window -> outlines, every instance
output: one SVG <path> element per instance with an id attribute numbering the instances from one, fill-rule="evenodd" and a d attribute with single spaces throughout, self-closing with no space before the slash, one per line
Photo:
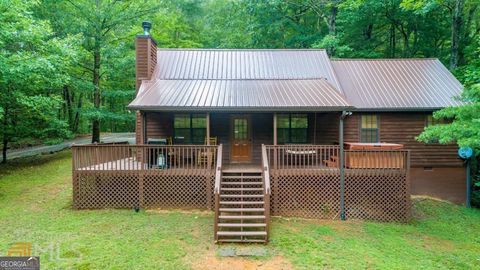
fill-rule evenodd
<path id="1" fill-rule="evenodd" d="M 235 118 L 234 121 L 234 139 L 238 141 L 247 140 L 248 138 L 248 120 L 244 118 Z"/>
<path id="2" fill-rule="evenodd" d="M 378 115 L 374 114 L 362 114 L 361 117 L 360 138 L 361 136 L 360 141 L 363 143 L 375 143 L 379 142 L 379 136 L 378 119 Z"/>
<path id="3" fill-rule="evenodd" d="M 444 124 L 447 122 L 443 119 L 437 119 L 433 118 L 433 115 L 429 114 L 431 115 L 427 115 L 426 119 L 425 124 L 426 127 L 431 126 L 438 124 Z"/>
<path id="4" fill-rule="evenodd" d="M 203 144 L 206 136 L 206 116 L 202 114 L 175 114 L 174 117 L 174 142 L 177 144 Z"/>
<path id="5" fill-rule="evenodd" d="M 277 114 L 277 139 L 278 143 L 282 144 L 291 143 L 307 143 L 308 139 L 308 119 L 306 114 Z"/>

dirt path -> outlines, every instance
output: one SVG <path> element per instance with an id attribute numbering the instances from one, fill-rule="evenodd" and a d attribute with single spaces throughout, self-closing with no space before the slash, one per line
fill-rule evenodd
<path id="1" fill-rule="evenodd" d="M 11 160 L 17 158 L 39 155 L 40 154 L 51 153 L 60 151 L 64 149 L 69 148 L 74 144 L 85 144 L 91 142 L 91 136 L 81 137 L 58 144 L 54 145 L 47 145 L 35 146 L 26 148 L 10 150 L 7 151 L 7 160 Z M 134 133 L 106 133 L 101 135 L 101 142 L 116 142 L 127 141 L 132 144 L 134 143 L 135 139 Z"/>
<path id="2" fill-rule="evenodd" d="M 288 270 L 293 268 L 290 262 L 282 256 L 278 255 L 258 257 L 246 256 L 221 256 L 218 254 L 218 250 L 223 247 L 217 247 L 211 249 L 200 259 L 192 263 L 192 269 L 205 270 L 224 270 L 222 269 L 234 270 Z M 272 252 L 268 249 L 267 247 L 267 252 Z"/>

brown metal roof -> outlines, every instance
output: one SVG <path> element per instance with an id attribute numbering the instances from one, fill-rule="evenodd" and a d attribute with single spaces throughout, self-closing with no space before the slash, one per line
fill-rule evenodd
<path id="1" fill-rule="evenodd" d="M 156 80 L 148 82 L 143 82 L 138 96 L 128 107 L 129 109 L 142 110 L 227 110 L 278 111 L 340 110 L 351 107 L 340 92 L 324 79 L 286 80 L 211 80 L 184 80 Z"/>
<path id="2" fill-rule="evenodd" d="M 325 50 L 301 49 L 292 50 L 290 49 L 248 49 L 244 50 L 234 49 L 159 49 L 157 52 L 157 68 L 154 72 L 153 78 L 164 80 L 169 79 L 199 79 L 234 80 L 249 79 L 253 80 L 268 79 L 315 79 L 324 78 L 337 89 L 341 91 L 339 82 L 336 77 L 330 61 Z"/>
<path id="3" fill-rule="evenodd" d="M 345 59 L 334 59 L 332 63 L 346 98 L 352 105 L 359 109 L 384 110 L 426 110 L 442 108 L 448 106 L 460 105 L 462 103 L 453 99 L 459 95 L 462 89 L 462 85 L 458 81 L 445 67 L 438 59 L 397 59 L 367 60 Z"/>

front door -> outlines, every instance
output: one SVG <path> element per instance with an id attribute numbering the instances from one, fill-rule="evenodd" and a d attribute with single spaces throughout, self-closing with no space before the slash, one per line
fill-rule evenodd
<path id="1" fill-rule="evenodd" d="M 250 117 L 247 115 L 236 115 L 231 117 L 231 162 L 250 162 L 251 160 L 252 147 L 251 142 Z"/>

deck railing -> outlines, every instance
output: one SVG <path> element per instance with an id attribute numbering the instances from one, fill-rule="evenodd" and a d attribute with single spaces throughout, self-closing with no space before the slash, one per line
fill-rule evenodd
<path id="1" fill-rule="evenodd" d="M 186 171 L 191 170 L 208 170 L 213 169 L 217 155 L 217 146 L 199 145 L 168 145 L 164 146 L 156 145 L 118 145 L 91 144 L 87 145 L 75 145 L 72 147 L 73 157 L 72 163 L 74 171 L 116 171 L 161 170 L 165 172 L 177 171 L 182 170 Z"/>
<path id="2" fill-rule="evenodd" d="M 88 145 L 76 145 L 72 147 L 72 157 L 73 204 L 76 209 L 96 208 L 166 207 L 191 208 L 203 207 L 213 209 L 215 200 L 213 195 L 216 172 L 216 161 L 221 159 L 218 150 L 222 146 L 192 145 L 113 145 L 92 144 Z"/>
<path id="3" fill-rule="evenodd" d="M 340 165 L 339 158 L 340 150 L 339 146 L 335 145 L 266 145 L 265 148 L 268 163 L 272 170 L 293 170 L 324 169 L 339 169 Z M 408 152 L 407 150 L 345 150 L 344 160 L 345 159 L 344 165 L 346 169 L 406 169 Z"/>
<path id="4" fill-rule="evenodd" d="M 270 167 L 275 170 L 288 169 L 302 169 L 336 167 L 338 168 L 339 146 L 333 145 L 266 145 L 265 148 Z"/>

